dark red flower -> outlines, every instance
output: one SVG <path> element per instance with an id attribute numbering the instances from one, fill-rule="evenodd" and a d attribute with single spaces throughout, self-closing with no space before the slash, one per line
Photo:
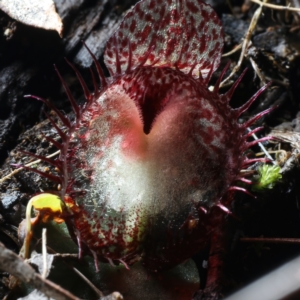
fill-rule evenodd
<path id="1" fill-rule="evenodd" d="M 211 233 L 215 229 L 218 219 L 214 208 L 226 209 L 223 197 L 228 191 L 242 189 L 234 186 L 235 181 L 240 180 L 240 170 L 254 161 L 245 158 L 244 153 L 251 143 L 246 142 L 250 135 L 244 131 L 267 111 L 261 113 L 242 125 L 236 121 L 264 89 L 260 91 L 241 108 L 232 109 L 228 103 L 238 82 L 225 95 L 218 95 L 218 82 L 212 92 L 208 88 L 208 81 L 220 62 L 223 45 L 223 33 L 220 21 L 211 7 L 201 1 L 169 0 L 160 3 L 154 0 L 143 0 L 129 11 L 115 34 L 109 39 L 105 53 L 105 63 L 111 74 L 111 78 L 104 78 L 100 65 L 96 63 L 103 87 L 90 94 L 80 74 L 76 71 L 85 92 L 87 103 L 82 107 L 78 107 L 66 85 L 62 81 L 75 111 L 76 119 L 74 123 L 58 112 L 68 130 L 65 134 L 53 123 L 62 139 L 62 144 L 55 143 L 61 151 L 60 158 L 52 163 L 60 168 L 61 176 L 53 178 L 62 184 L 61 196 L 72 210 L 72 216 L 68 221 L 71 233 L 76 236 L 81 249 L 88 249 L 95 257 L 110 262 L 121 262 L 126 266 L 141 257 L 149 269 L 155 270 L 182 262 L 205 246 Z"/>

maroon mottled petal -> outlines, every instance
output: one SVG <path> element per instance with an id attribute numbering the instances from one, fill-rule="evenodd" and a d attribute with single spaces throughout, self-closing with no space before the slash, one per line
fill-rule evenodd
<path id="1" fill-rule="evenodd" d="M 219 20 L 216 14 L 210 6 L 200 1 L 176 0 L 167 0 L 167 5 L 162 5 L 158 0 L 146 0 L 139 3 L 128 13 L 117 31 L 108 41 L 104 57 L 106 65 L 112 75 L 128 71 L 128 66 L 133 69 L 141 65 L 142 62 L 144 66 L 161 66 L 174 68 L 178 69 L 187 74 L 192 70 L 192 77 L 199 77 L 199 70 L 201 73 L 201 77 L 206 78 L 210 70 L 214 71 L 218 66 L 220 62 L 224 42 L 223 39 L 223 31 Z"/>

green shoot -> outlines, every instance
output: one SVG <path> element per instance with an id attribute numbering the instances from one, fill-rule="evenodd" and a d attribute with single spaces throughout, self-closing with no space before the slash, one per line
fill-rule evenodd
<path id="1" fill-rule="evenodd" d="M 259 180 L 252 186 L 252 190 L 257 192 L 261 192 L 267 189 L 272 189 L 275 185 L 282 177 L 281 173 L 280 175 L 280 170 L 281 170 L 279 166 L 270 165 L 264 164 L 258 168 Z"/>

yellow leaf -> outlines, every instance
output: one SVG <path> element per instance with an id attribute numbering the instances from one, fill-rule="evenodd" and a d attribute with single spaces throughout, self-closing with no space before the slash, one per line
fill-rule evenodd
<path id="1" fill-rule="evenodd" d="M 63 209 L 63 205 L 64 205 L 61 199 L 56 195 L 48 193 L 44 193 L 37 195 L 32 198 L 31 199 L 32 206 L 37 210 L 43 210 L 47 209 L 54 213 L 62 213 Z"/>

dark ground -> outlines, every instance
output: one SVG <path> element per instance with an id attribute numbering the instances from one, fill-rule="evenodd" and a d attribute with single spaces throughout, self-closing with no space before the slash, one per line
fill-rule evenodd
<path id="1" fill-rule="evenodd" d="M 34 28 L 15 22 L 0 10 L 0 178 L 13 171 L 9 164 L 22 161 L 22 155 L 16 151 L 21 148 L 43 155 L 55 152 L 39 132 L 41 128 L 49 134 L 56 135 L 45 119 L 42 103 L 31 99 L 25 99 L 23 95 L 32 94 L 49 99 L 60 109 L 69 114 L 71 109 L 53 67 L 53 63 L 56 64 L 79 103 L 83 101 L 83 95 L 75 76 L 65 62 L 64 57 L 78 65 L 84 77 L 89 80 L 90 57 L 83 48 L 81 40 L 85 40 L 91 50 L 101 61 L 106 39 L 110 36 L 123 12 L 137 1 L 106 0 L 100 1 L 77 0 L 63 1 L 56 0 L 56 6 L 64 24 L 64 32 L 62 40 L 57 33 Z M 274 189 L 258 195 L 257 200 L 245 195 L 237 195 L 234 208 L 239 220 L 229 219 L 230 229 L 230 249 L 227 254 L 225 274 L 231 291 L 246 284 L 285 262 L 299 253 L 300 244 L 243 243 L 239 241 L 240 237 L 257 237 L 300 238 L 299 192 L 300 182 L 299 170 L 297 165 L 283 175 L 283 180 Z M 259 98 L 258 104 L 252 108 L 246 118 L 274 104 L 279 106 L 277 110 L 267 116 L 262 122 L 266 126 L 265 135 L 274 127 L 280 125 L 288 130 L 300 132 L 300 116 L 297 120 L 299 109 L 300 77 L 300 14 L 274 11 L 265 7 L 252 40 L 252 45 L 243 63 L 241 70 L 248 66 L 249 70 L 238 88 L 232 101 L 234 107 L 242 104 L 263 85 L 255 74 L 249 60 L 253 58 L 268 82 L 273 81 L 272 87 Z M 2 202 L 0 206 L 0 241 L 18 254 L 20 245 L 17 240 L 16 228 L 24 217 L 25 206 L 30 196 L 41 189 L 45 190 L 53 188 L 49 182 L 30 172 L 23 171 L 0 185 L 0 195 Z M 234 1 L 229 8 L 228 2 L 220 0 L 211 3 L 223 20 L 226 36 L 225 54 L 240 42 L 258 5 L 248 2 Z M 0 298 L 4 297 L 9 290 L 4 284 L 7 274 L 1 273 Z M 240 51 L 230 57 L 233 65 L 237 62 Z M 11 29 L 9 37 L 4 35 L 5 29 Z M 291 150 L 287 143 L 281 146 Z M 225 57 L 221 65 L 229 61 Z M 253 148 L 258 152 L 260 148 Z"/>

